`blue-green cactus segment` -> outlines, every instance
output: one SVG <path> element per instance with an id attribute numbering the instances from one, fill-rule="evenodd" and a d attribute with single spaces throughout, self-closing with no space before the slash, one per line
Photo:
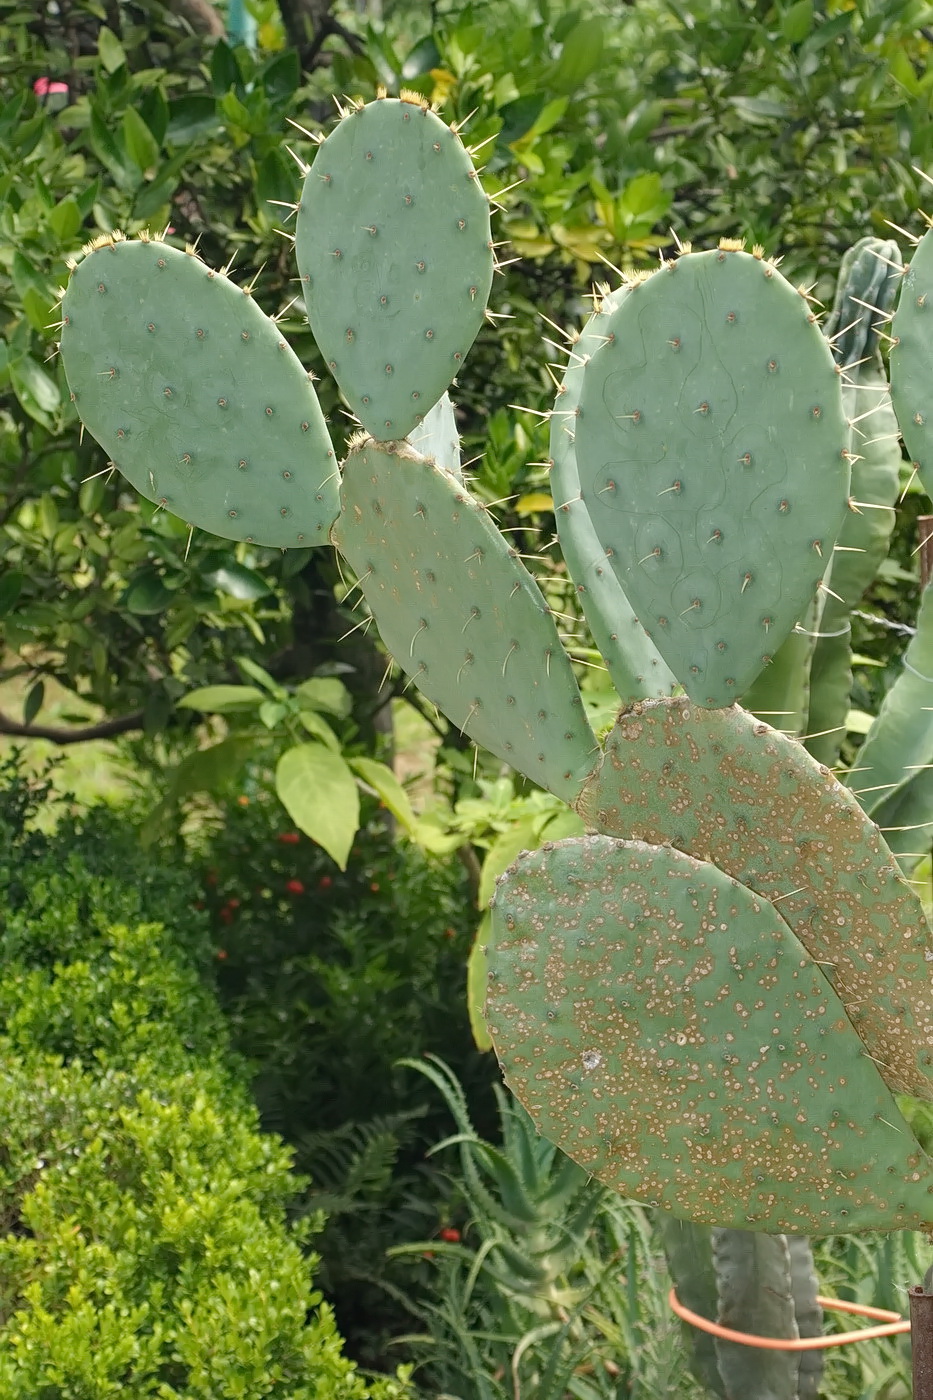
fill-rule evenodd
<path id="1" fill-rule="evenodd" d="M 63 300 L 62 357 L 72 396 L 81 420 L 140 494 L 188 523 L 221 537 L 275 547 L 324 545 L 339 508 L 336 459 L 314 389 L 307 374 L 272 322 L 247 293 L 196 257 L 153 239 L 106 239 L 95 245 L 73 270 Z"/>
<path id="2" fill-rule="evenodd" d="M 604 744 L 605 758 L 575 805 L 590 827 L 616 836 L 672 846 L 713 864 L 770 901 L 830 979 L 855 1028 L 892 1090 L 933 1100 L 933 937 L 919 900 L 854 796 L 798 744 L 737 707 L 715 712 L 682 699 L 644 701 L 620 717 Z"/>
<path id="3" fill-rule="evenodd" d="M 899 298 L 891 329 L 893 339 L 889 360 L 891 395 L 894 409 L 906 447 L 926 493 L 933 494 L 933 335 L 929 321 L 933 313 L 933 229 L 929 229 L 911 253 L 910 262 L 902 280 Z"/>
<path id="4" fill-rule="evenodd" d="M 663 1243 L 668 1270 L 679 1300 L 686 1308 L 710 1320 L 715 1320 L 718 1312 L 718 1296 L 716 1274 L 713 1262 L 710 1227 L 697 1225 L 662 1211 L 655 1221 Z M 711 1334 L 685 1322 L 682 1326 L 683 1340 L 690 1354 L 690 1368 L 698 1380 L 719 1400 L 728 1400 L 718 1366 L 715 1341 Z"/>
<path id="5" fill-rule="evenodd" d="M 460 439 L 453 405 L 449 395 L 446 391 L 425 416 L 423 422 L 413 429 L 408 439 L 412 447 L 422 456 L 429 458 L 457 479 L 462 482 L 461 450 Z"/>
<path id="6" fill-rule="evenodd" d="M 744 693 L 801 617 L 821 580 L 847 509 L 850 470 L 839 374 L 806 300 L 768 262 L 740 251 L 724 248 L 680 257 L 632 288 L 604 327 L 607 340 L 586 363 L 574 442 L 583 498 L 602 547 L 635 611 L 671 669 L 697 704 L 727 706 Z"/>
<path id="7" fill-rule="evenodd" d="M 927 828 L 933 821 L 933 810 L 929 805 L 930 785 L 926 778 L 933 764 L 933 590 L 929 585 L 922 596 L 915 634 L 905 652 L 901 673 L 889 690 L 845 780 L 869 816 L 893 839 L 899 852 L 922 852 L 927 842 Z"/>
<path id="8" fill-rule="evenodd" d="M 801 1339 L 820 1337 L 824 1333 L 823 1310 L 819 1300 L 819 1287 L 810 1243 L 805 1237 L 788 1235 L 786 1239 L 789 1257 L 796 1324 Z M 819 1400 L 824 1365 L 823 1350 L 816 1348 L 798 1353 L 798 1400 Z"/>
<path id="9" fill-rule="evenodd" d="M 886 389 L 887 379 L 879 344 L 880 322 L 890 311 L 900 283 L 900 255 L 896 242 L 869 237 L 856 244 L 843 259 L 833 309 L 823 333 L 833 340 L 833 353 L 845 372 L 842 401 L 851 424 L 849 442 L 852 457 L 851 495 L 855 504 L 847 514 L 833 554 L 811 671 L 809 714 L 806 722 L 807 748 L 819 761 L 833 766 L 839 759 L 851 694 L 850 613 L 870 585 L 888 551 L 899 487 L 901 456 L 897 421 Z"/>
<path id="10" fill-rule="evenodd" d="M 436 115 L 422 98 L 355 103 L 319 148 L 303 186 L 296 228 L 296 252 L 311 330 L 350 407 L 376 440 L 402 439 L 413 430 L 459 372 L 483 320 L 495 266 L 488 203 L 469 154 L 457 134 Z"/>
<path id="11" fill-rule="evenodd" d="M 799 1339 L 791 1280 L 790 1256 L 786 1236 L 715 1227 L 711 1233 L 711 1244 L 718 1289 L 718 1323 L 733 1330 L 753 1335 L 792 1340 Z M 716 1338 L 714 1345 L 727 1396 L 745 1397 L 749 1400 L 798 1400 L 798 1358 L 793 1352 L 760 1349 Z"/>
<path id="12" fill-rule="evenodd" d="M 826 978 L 773 906 L 724 873 L 674 849 L 596 836 L 561 841 L 520 857 L 499 882 L 492 908 L 486 1021 L 507 1082 L 544 1136 L 613 1190 L 698 1223 L 780 1233 L 820 1234 L 867 1229 L 928 1228 L 933 1218 L 933 1163 L 918 1144 Z"/>
<path id="13" fill-rule="evenodd" d="M 550 482 L 561 551 L 578 594 L 589 629 L 623 703 L 670 693 L 678 684 L 633 611 L 600 544 L 581 495 L 574 443 L 574 428 L 585 363 L 602 342 L 601 327 L 630 290 L 624 286 L 604 298 L 600 310 L 592 316 L 569 351 L 570 359 L 557 396 L 550 434 Z"/>
<path id="14" fill-rule="evenodd" d="M 547 606 L 534 580 L 497 530 L 489 513 L 448 474 L 417 454 L 407 443 L 377 444 L 366 438 L 354 445 L 344 465 L 341 492 L 342 513 L 332 533 L 334 543 L 353 568 L 387 649 L 420 690 L 473 740 L 564 800 L 573 800 L 599 755 L 597 742 L 586 720 L 578 686 Z"/>

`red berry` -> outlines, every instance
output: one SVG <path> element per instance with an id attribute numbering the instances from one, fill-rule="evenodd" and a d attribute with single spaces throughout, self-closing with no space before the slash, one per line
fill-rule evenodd
<path id="1" fill-rule="evenodd" d="M 297 879 L 292 879 L 286 882 L 286 888 L 288 892 L 297 895 L 303 894 L 305 889 L 303 883 Z"/>
<path id="2" fill-rule="evenodd" d="M 300 834 L 297 832 L 283 832 L 278 835 L 277 839 L 280 843 L 289 845 L 298 844 L 300 841 Z"/>
<path id="3" fill-rule="evenodd" d="M 223 949 L 218 949 L 216 954 L 217 960 L 226 960 L 228 956 L 227 951 Z"/>
<path id="4" fill-rule="evenodd" d="M 328 875 L 323 875 L 318 882 L 318 888 L 325 891 L 331 888 L 333 882 L 331 877 Z"/>
<path id="5" fill-rule="evenodd" d="M 373 882 L 369 885 L 372 892 L 379 892 L 380 886 L 378 882 Z"/>
<path id="6" fill-rule="evenodd" d="M 241 902 L 239 898 L 231 897 L 227 902 L 227 907 L 230 909 L 236 909 L 240 907 Z"/>
<path id="7" fill-rule="evenodd" d="M 226 907 L 222 907 L 219 911 L 219 918 L 226 924 L 231 924 L 234 916 L 233 911 Z"/>
<path id="8" fill-rule="evenodd" d="M 455 938 L 456 934 L 455 929 L 451 927 L 447 927 L 444 931 L 444 935 L 445 939 L 451 940 Z"/>
<path id="9" fill-rule="evenodd" d="M 459 1242 L 461 1238 L 459 1230 L 452 1227 L 446 1227 L 440 1230 L 439 1235 L 440 1239 L 447 1242 Z"/>

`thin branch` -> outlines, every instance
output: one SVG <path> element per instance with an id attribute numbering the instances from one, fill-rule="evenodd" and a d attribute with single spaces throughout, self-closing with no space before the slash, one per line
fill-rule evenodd
<path id="1" fill-rule="evenodd" d="M 13 720 L 0 712 L 0 734 L 33 739 L 44 739 L 63 745 L 113 737 L 124 733 L 144 729 L 144 712 L 139 710 L 128 715 L 103 721 L 79 728 L 61 728 L 53 726 L 26 724 Z"/>

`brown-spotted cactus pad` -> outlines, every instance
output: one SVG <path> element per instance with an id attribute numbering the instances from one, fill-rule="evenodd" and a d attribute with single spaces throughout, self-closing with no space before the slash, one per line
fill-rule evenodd
<path id="1" fill-rule="evenodd" d="M 671 845 L 713 864 L 772 902 L 830 979 L 860 1037 L 892 1090 L 933 1100 L 933 938 L 921 905 L 872 823 L 849 792 L 796 742 L 737 707 L 712 712 L 680 698 L 645 702 L 622 714 L 605 742 L 605 757 L 576 806 L 590 826 L 615 836 Z"/>
<path id="2" fill-rule="evenodd" d="M 606 341 L 586 363 L 575 434 L 575 449 L 583 497 L 597 535 L 632 607 L 673 672 L 694 700 L 706 706 L 729 705 L 742 695 L 802 616 L 822 576 L 847 509 L 849 466 L 840 377 L 807 302 L 768 261 L 732 248 L 683 255 L 631 289 L 603 328 Z"/>
<path id="3" fill-rule="evenodd" d="M 341 497 L 342 513 L 332 532 L 333 541 L 355 571 L 386 648 L 427 697 L 476 742 L 567 802 L 578 795 L 599 754 L 597 742 L 585 717 L 579 689 L 548 608 L 536 583 L 497 529 L 490 515 L 453 477 L 403 443 L 377 443 L 365 438 L 354 446 L 344 464 Z"/>
<path id="4" fill-rule="evenodd" d="M 933 1164 L 917 1143 L 829 984 L 775 908 L 715 867 L 668 848 L 595 836 L 563 841 L 523 855 L 499 881 L 492 909 L 486 1020 L 507 1082 L 544 1136 L 620 1195 L 652 1204 L 698 1223 L 768 1231 L 815 1234 L 866 1229 L 926 1228 L 933 1219 Z"/>

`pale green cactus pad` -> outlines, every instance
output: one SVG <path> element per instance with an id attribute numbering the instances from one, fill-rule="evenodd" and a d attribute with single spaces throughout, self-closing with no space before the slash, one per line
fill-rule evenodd
<path id="1" fill-rule="evenodd" d="M 499 881 L 492 909 L 486 1020 L 507 1082 L 542 1133 L 593 1175 L 620 1193 L 699 1223 L 776 1232 L 819 1234 L 867 1229 L 927 1228 L 933 1219 L 933 1163 L 920 1148 L 831 987 L 775 908 L 718 869 L 672 849 L 596 836 L 563 841 L 523 855 Z"/>
<path id="2" fill-rule="evenodd" d="M 67 378 L 79 416 L 122 473 L 143 496 L 192 525 L 228 539 L 281 548 L 327 544 L 329 529 L 339 509 L 336 458 L 310 378 L 273 323 L 246 292 L 193 256 L 153 239 L 130 241 L 117 238 L 94 247 L 73 270 L 62 303 L 61 351 Z"/>
<path id="3" fill-rule="evenodd" d="M 420 455 L 428 458 L 462 482 L 461 446 L 454 408 L 449 394 L 445 392 L 419 425 L 409 434 L 408 441 Z"/>
<path id="4" fill-rule="evenodd" d="M 673 672 L 697 704 L 727 706 L 743 694 L 802 616 L 823 575 L 847 509 L 849 478 L 846 423 L 836 367 L 807 302 L 770 263 L 745 252 L 726 248 L 681 256 L 632 288 L 603 328 L 607 339 L 586 364 L 575 430 L 575 450 L 583 498 L 603 550 L 632 606 Z"/>
<path id="5" fill-rule="evenodd" d="M 304 183 L 296 226 L 296 252 L 311 330 L 346 399 L 367 432 L 382 441 L 406 437 L 457 375 L 482 323 L 494 270 L 489 204 L 469 154 L 457 134 L 421 100 L 382 98 L 368 104 L 354 104 L 320 147 Z"/>
<path id="6" fill-rule="evenodd" d="M 546 603 L 530 574 L 497 530 L 488 512 L 453 478 L 404 443 L 380 444 L 364 438 L 352 449 L 344 465 L 341 492 L 342 513 L 332 533 L 334 543 L 354 569 L 388 651 L 434 704 L 470 737 L 545 788 L 569 801 L 578 795 L 599 754 L 598 745 L 586 719 L 577 683 Z"/>
<path id="7" fill-rule="evenodd" d="M 602 343 L 602 327 L 630 289 L 623 287 L 608 295 L 570 348 L 569 361 L 556 399 L 550 434 L 550 482 L 560 546 L 590 630 L 622 702 L 670 694 L 677 682 L 636 616 L 602 548 L 581 495 L 574 442 L 576 419 L 585 363 Z"/>
<path id="8" fill-rule="evenodd" d="M 892 401 L 903 439 L 927 495 L 933 491 L 933 328 L 933 229 L 929 229 L 912 251 L 908 267 L 904 275 L 891 331 L 893 338 L 889 362 Z"/>
<path id="9" fill-rule="evenodd" d="M 854 796 L 796 742 L 736 707 L 712 712 L 682 699 L 647 701 L 621 716 L 605 743 L 605 758 L 576 805 L 588 825 L 615 836 L 671 845 L 715 865 L 770 901 L 831 981 L 860 1037 L 892 1090 L 933 1100 L 933 937 L 918 899 Z"/>

